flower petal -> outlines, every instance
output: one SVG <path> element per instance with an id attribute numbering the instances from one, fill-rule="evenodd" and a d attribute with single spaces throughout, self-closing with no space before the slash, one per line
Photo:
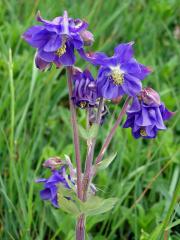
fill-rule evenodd
<path id="1" fill-rule="evenodd" d="M 129 74 L 130 74 L 139 79 L 142 80 L 149 74 L 150 74 L 151 70 L 147 67 L 137 62 L 138 61 L 134 58 L 130 59 L 127 63 L 126 61 L 125 63 L 121 65 L 122 70 L 123 70 Z"/>
<path id="2" fill-rule="evenodd" d="M 59 49 L 62 44 L 62 40 L 60 36 L 56 35 L 53 35 L 45 45 L 43 49 L 45 52 L 53 52 Z"/>
<path id="3" fill-rule="evenodd" d="M 81 37 L 77 34 L 72 35 L 74 36 L 70 35 L 73 37 L 73 43 L 75 48 L 77 49 L 81 49 L 83 46 L 83 41 Z"/>
<path id="4" fill-rule="evenodd" d="M 38 56 L 43 60 L 50 63 L 51 62 L 53 62 L 55 58 L 55 53 L 51 52 L 45 52 L 44 50 L 40 49 L 38 51 Z"/>
<path id="5" fill-rule="evenodd" d="M 74 47 L 71 43 L 67 42 L 66 45 L 66 51 L 60 58 L 59 56 L 59 61 L 62 65 L 66 66 L 70 66 L 74 65 L 76 59 L 75 56 L 74 51 Z"/>
<path id="6" fill-rule="evenodd" d="M 38 56 L 38 53 L 35 58 L 35 61 L 36 67 L 43 71 L 44 70 L 50 67 L 51 66 L 50 63 L 45 61 Z"/>
<path id="7" fill-rule="evenodd" d="M 28 43 L 31 42 L 32 37 L 38 33 L 39 32 L 43 30 L 44 30 L 44 26 L 32 26 L 32 27 L 28 29 L 24 34 L 23 32 L 22 38 L 25 39 Z"/>
<path id="8" fill-rule="evenodd" d="M 138 94 L 141 90 L 142 88 L 142 84 L 140 80 L 136 78 L 131 75 L 127 74 L 125 74 L 124 77 L 124 83 L 122 84 L 122 88 L 126 94 L 128 94 L 130 96 L 134 96 Z"/>
<path id="9" fill-rule="evenodd" d="M 40 197 L 44 200 L 50 200 L 51 198 L 51 192 L 49 188 L 47 188 L 45 189 L 40 191 Z"/>
<path id="10" fill-rule="evenodd" d="M 121 64 L 128 61 L 132 58 L 134 53 L 133 49 L 132 45 L 133 47 L 133 42 L 129 42 L 131 43 L 126 43 L 120 44 L 116 47 L 114 51 L 116 53 L 113 55 L 118 56 L 119 60 Z"/>

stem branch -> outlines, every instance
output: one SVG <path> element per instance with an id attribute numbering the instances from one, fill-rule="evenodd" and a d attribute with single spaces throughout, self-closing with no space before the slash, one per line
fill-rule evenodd
<path id="1" fill-rule="evenodd" d="M 85 217 L 84 215 L 80 215 L 78 218 L 76 226 L 76 240 L 85 240 Z"/>
<path id="2" fill-rule="evenodd" d="M 66 68 L 67 72 L 67 77 L 69 93 L 69 100 L 71 116 L 71 120 L 73 129 L 73 138 L 74 142 L 75 154 L 77 170 L 77 192 L 79 199 L 83 200 L 82 199 L 82 183 L 81 178 L 82 174 L 81 165 L 80 148 L 79 140 L 78 129 L 77 123 L 76 110 L 74 105 L 72 101 L 72 67 L 68 67 Z"/>
<path id="3" fill-rule="evenodd" d="M 111 141 L 113 136 L 114 136 L 116 130 L 120 123 L 121 123 L 123 115 L 125 115 L 127 107 L 128 107 L 129 102 L 131 99 L 131 97 L 128 97 L 125 102 L 120 113 L 119 114 L 119 115 L 114 125 L 106 138 L 100 151 L 96 159 L 96 164 L 98 164 L 102 159 Z"/>
<path id="4" fill-rule="evenodd" d="M 96 137 L 87 141 L 88 148 L 87 153 L 86 163 L 84 176 L 83 181 L 83 201 L 86 201 L 87 197 L 87 193 L 89 185 L 91 181 L 92 165 L 94 156 L 94 152 L 96 141 Z M 103 98 L 101 98 L 99 103 L 98 110 L 96 118 L 96 124 L 98 124 L 99 126 L 101 119 L 101 114 L 104 103 L 104 102 Z"/>

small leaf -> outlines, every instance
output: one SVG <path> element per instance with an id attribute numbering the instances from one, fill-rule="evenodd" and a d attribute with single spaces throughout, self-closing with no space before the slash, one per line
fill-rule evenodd
<path id="1" fill-rule="evenodd" d="M 66 212 L 72 214 L 70 215 L 76 216 L 76 217 L 80 215 L 80 201 L 77 197 L 75 192 L 72 190 L 65 188 L 61 186 L 59 186 L 58 195 L 58 203 L 61 209 Z"/>
<path id="2" fill-rule="evenodd" d="M 112 154 L 108 157 L 103 160 L 94 166 L 98 169 L 96 170 L 103 170 L 107 168 L 115 158 L 117 154 L 118 153 L 113 153 L 115 154 Z"/>
<path id="3" fill-rule="evenodd" d="M 96 137 L 98 132 L 98 128 L 99 128 L 98 124 L 93 124 L 89 129 L 89 138 L 91 139 Z"/>
<path id="4" fill-rule="evenodd" d="M 83 127 L 80 125 L 78 126 L 79 130 L 79 132 L 82 138 L 86 140 L 92 139 L 96 137 L 98 132 L 98 124 L 94 124 L 87 130 Z"/>
<path id="5" fill-rule="evenodd" d="M 61 209 L 66 212 L 72 215 L 77 216 L 81 213 L 80 212 L 78 208 L 75 203 L 71 200 L 69 200 L 62 195 L 60 194 L 62 193 L 58 193 L 58 201 L 60 208 Z"/>
<path id="6" fill-rule="evenodd" d="M 83 139 L 87 140 L 89 138 L 89 134 L 87 130 L 80 125 L 78 127 L 80 135 Z"/>
<path id="7" fill-rule="evenodd" d="M 89 198 L 88 201 L 83 204 L 83 211 L 86 216 L 90 216 L 97 215 L 104 213 L 112 209 L 116 203 L 118 199 L 116 198 L 103 199 L 96 196 L 93 196 Z"/>

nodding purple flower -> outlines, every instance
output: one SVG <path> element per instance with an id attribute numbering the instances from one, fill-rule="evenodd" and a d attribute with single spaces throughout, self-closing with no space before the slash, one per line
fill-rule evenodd
<path id="1" fill-rule="evenodd" d="M 123 127 L 126 128 L 132 128 L 132 133 L 135 138 L 140 138 L 138 137 L 147 138 L 155 138 L 159 130 L 165 130 L 166 128 L 164 124 L 164 121 L 169 119 L 170 118 L 174 115 L 174 113 L 169 111 L 165 106 L 164 103 L 160 102 L 160 98 L 157 92 L 150 88 L 144 88 L 138 96 L 133 98 L 133 101 L 131 106 L 127 112 L 127 119 Z"/>
<path id="2" fill-rule="evenodd" d="M 83 108 L 92 107 L 96 104 L 97 94 L 96 86 L 96 82 L 92 76 L 89 70 L 86 69 L 86 70 L 82 72 L 78 71 L 77 70 L 73 76 L 74 82 L 73 96 L 72 99 L 75 105 L 83 109 Z"/>
<path id="3" fill-rule="evenodd" d="M 84 45 L 90 45 L 93 41 L 93 35 L 85 29 L 89 26 L 86 22 L 79 19 L 68 18 L 67 12 L 65 11 L 63 16 L 57 17 L 50 21 L 46 20 L 41 17 L 39 11 L 37 16 L 37 20 L 43 24 L 41 25 L 37 25 L 30 28 L 24 33 L 22 37 L 29 43 L 32 47 L 37 48 L 36 61 L 36 65 L 39 69 L 43 70 L 49 67 L 54 62 L 58 68 L 62 65 L 67 66 L 72 66 L 75 62 L 75 58 L 74 49 L 82 50 Z"/>
<path id="4" fill-rule="evenodd" d="M 59 208 L 57 195 L 58 191 L 58 185 L 61 184 L 66 188 L 70 188 L 66 180 L 68 176 L 67 176 L 65 168 L 65 166 L 63 166 L 59 169 L 61 170 L 52 170 L 52 175 L 47 179 L 43 178 L 36 180 L 36 182 L 41 183 L 41 182 L 44 183 L 44 189 L 40 191 L 40 197 L 44 200 L 50 200 L 54 207 Z"/>
<path id="5" fill-rule="evenodd" d="M 113 57 L 108 57 L 104 54 L 96 53 L 95 63 L 101 65 L 98 74 L 97 81 L 97 85 L 98 97 L 103 97 L 107 99 L 113 99 L 126 94 L 130 96 L 134 96 L 140 92 L 142 88 L 141 80 L 142 80 L 150 73 L 150 69 L 139 63 L 133 56 L 134 55 L 133 50 L 133 43 L 132 42 L 128 43 L 119 44 L 115 49 Z"/>

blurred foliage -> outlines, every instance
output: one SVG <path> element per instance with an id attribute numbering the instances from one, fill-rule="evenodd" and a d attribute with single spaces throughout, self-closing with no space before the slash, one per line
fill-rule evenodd
<path id="1" fill-rule="evenodd" d="M 41 188 L 40 184 L 35 184 L 34 180 L 40 176 L 44 176 L 49 172 L 41 167 L 43 161 L 48 157 L 56 155 L 62 156 L 66 154 L 74 158 L 71 133 L 70 116 L 68 110 L 68 100 L 65 73 L 63 69 L 57 71 L 54 66 L 49 72 L 42 73 L 37 71 L 33 65 L 33 61 L 35 50 L 21 39 L 21 35 L 29 26 L 36 24 L 35 15 L 39 8 L 44 18 L 51 19 L 61 14 L 65 8 L 72 17 L 85 18 L 89 23 L 89 28 L 94 34 L 96 42 L 89 50 L 105 51 L 109 54 L 113 54 L 113 49 L 119 42 L 135 41 L 135 56 L 141 62 L 152 67 L 153 73 L 143 82 L 144 86 L 148 85 L 160 92 L 161 98 L 168 108 L 177 112 L 174 118 L 167 123 L 168 131 L 159 133 L 157 140 L 134 140 L 131 135 L 130 130 L 119 128 L 109 148 L 108 153 L 118 152 L 116 158 L 107 170 L 101 171 L 94 181 L 99 190 L 98 195 L 105 198 L 110 197 L 119 197 L 118 205 L 109 213 L 94 217 L 89 217 L 87 221 L 87 239 L 103 240 L 148 239 L 161 239 L 176 240 L 180 239 L 179 215 L 180 211 L 178 203 L 179 170 L 179 141 L 180 125 L 178 125 L 180 104 L 179 98 L 180 66 L 180 41 L 174 31 L 180 24 L 180 5 L 178 0 L 136 0 L 132 1 L 128 0 L 95 0 L 64 0 L 58 1 L 26 0 L 0 0 L 0 130 L 1 134 L 0 143 L 0 190 L 1 194 L 0 203 L 0 239 L 7 240 L 11 239 L 34 240 L 49 239 L 53 240 L 58 239 L 69 240 L 74 239 L 74 228 L 75 220 L 62 212 L 53 208 L 49 203 L 41 201 L 38 193 Z M 96 154 L 100 148 L 103 140 L 111 127 L 118 113 L 120 106 L 109 104 L 110 114 L 105 124 L 98 135 Z M 97 69 L 90 66 L 78 58 L 78 65 L 82 67 L 88 66 L 96 76 Z M 78 113 L 80 124 L 85 125 L 85 112 L 81 109 Z M 84 159 L 86 148 L 83 138 L 81 144 L 82 159 Z M 12 49 L 12 67 L 10 49 Z"/>

